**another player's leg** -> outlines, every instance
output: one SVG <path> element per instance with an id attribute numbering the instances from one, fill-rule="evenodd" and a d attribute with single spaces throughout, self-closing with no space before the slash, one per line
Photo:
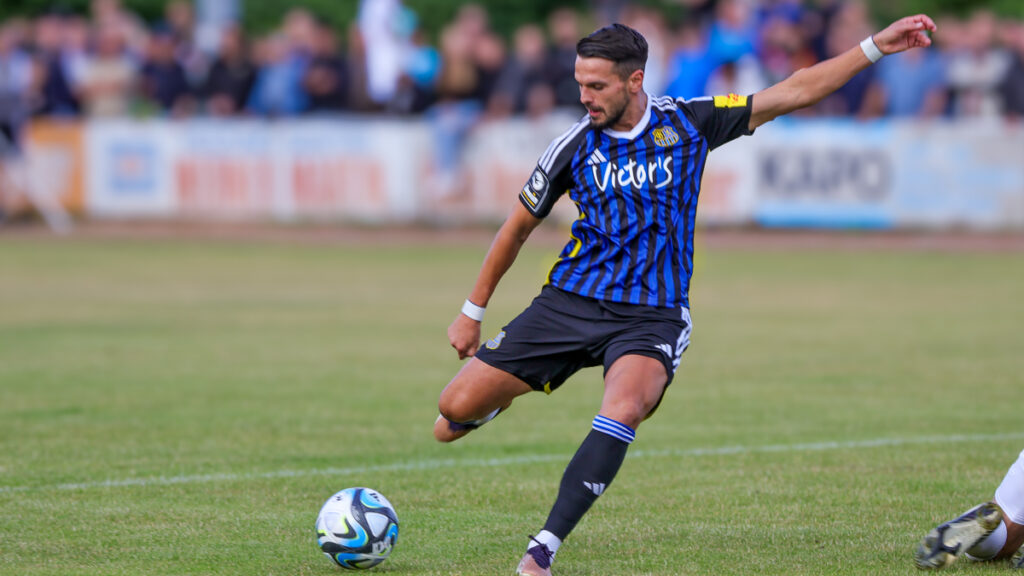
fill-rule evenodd
<path id="1" fill-rule="evenodd" d="M 1004 521 L 1006 532 L 1006 541 L 995 557 L 996 559 L 1010 557 L 1011 567 L 1018 569 L 1024 569 L 1024 451 L 1022 451 L 1015 462 L 1011 466 L 995 494 L 995 500 L 1002 508 L 1004 512 Z"/>
<path id="2" fill-rule="evenodd" d="M 978 545 L 1002 525 L 1002 510 L 993 502 L 988 502 L 974 507 L 958 517 L 937 526 L 920 543 L 915 554 L 915 564 L 922 569 L 938 569 L 943 568 L 954 562 L 959 556 Z"/>
<path id="3" fill-rule="evenodd" d="M 1024 541 L 1024 451 L 1010 468 L 996 492 L 994 501 L 976 506 L 959 517 L 939 525 L 929 533 L 919 545 L 915 557 L 916 564 L 923 569 L 938 569 L 949 565 L 962 555 L 974 560 L 983 561 L 1007 558 L 1019 551 Z M 1024 558 L 1013 557 L 1017 564 L 1024 563 Z"/>
<path id="4" fill-rule="evenodd" d="M 440 394 L 439 405 L 440 414 L 434 424 L 434 435 L 437 440 L 443 442 L 450 442 L 458 439 L 492 419 L 501 411 L 507 408 L 515 397 L 533 391 L 530 386 L 518 378 L 504 371 L 489 365 L 475 358 L 471 358 Z"/>
<path id="5" fill-rule="evenodd" d="M 528 576 L 551 576 L 550 566 L 560 545 L 595 501 L 609 486 L 620 468 L 637 427 L 658 404 L 667 383 L 666 369 L 661 361 L 646 356 L 626 355 L 613 362 L 605 377 L 605 391 L 600 414 L 594 418 L 591 430 L 565 470 L 556 500 L 542 531 L 533 538 L 517 569 L 517 574 Z"/>
<path id="6" fill-rule="evenodd" d="M 1000 556 L 1007 554 L 1012 554 L 1010 564 L 1012 568 L 1024 570 L 1024 524 L 1019 524 L 1003 519 L 1007 526 L 1007 542 L 1000 554 Z"/>

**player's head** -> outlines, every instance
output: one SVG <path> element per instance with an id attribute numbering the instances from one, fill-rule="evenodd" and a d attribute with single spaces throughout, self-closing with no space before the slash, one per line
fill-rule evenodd
<path id="1" fill-rule="evenodd" d="M 581 101 L 590 113 L 591 122 L 595 127 L 603 128 L 617 123 L 624 113 L 631 97 L 641 91 L 648 50 L 647 42 L 639 32 L 624 25 L 616 23 L 598 30 L 578 41 L 575 75 L 581 91 Z"/>

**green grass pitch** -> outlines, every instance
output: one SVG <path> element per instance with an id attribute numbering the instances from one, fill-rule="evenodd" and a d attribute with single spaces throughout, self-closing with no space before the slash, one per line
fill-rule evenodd
<path id="1" fill-rule="evenodd" d="M 313 523 L 321 502 L 344 486 L 372 486 L 392 500 L 402 521 L 398 546 L 376 573 L 399 575 L 511 574 L 531 534 L 541 527 L 563 470 L 600 405 L 600 370 L 583 371 L 552 396 L 529 395 L 491 424 L 455 445 L 438 445 L 430 437 L 438 392 L 460 366 L 444 334 L 475 277 L 487 243 L 411 245 L 167 239 L 52 239 L 16 235 L 0 238 L 0 575 L 324 575 L 340 573 L 316 548 Z M 783 251 L 706 247 L 699 252 L 692 293 L 694 330 L 691 346 L 658 414 L 643 425 L 619 476 L 560 551 L 555 572 L 561 576 L 731 574 L 913 574 L 911 550 L 931 526 L 989 497 L 1024 444 L 1021 404 L 1024 387 L 1024 254 L 817 250 Z M 483 335 L 490 337 L 537 293 L 558 246 L 529 243 L 488 309 Z M 962 564 L 950 573 L 989 573 L 1005 567 Z"/>

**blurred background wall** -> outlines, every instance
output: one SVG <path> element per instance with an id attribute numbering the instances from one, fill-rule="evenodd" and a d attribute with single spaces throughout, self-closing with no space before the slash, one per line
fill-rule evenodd
<path id="1" fill-rule="evenodd" d="M 687 98 L 709 94 L 752 93 L 850 47 L 897 16 L 922 11 L 933 15 L 939 26 L 933 49 L 887 57 L 820 104 L 759 129 L 758 135 L 719 149 L 708 163 L 700 210 L 705 224 L 841 228 L 1024 228 L 1024 4 L 1018 0 L 891 0 L 883 3 L 854 0 L 587 0 L 556 2 L 536 0 L 310 0 L 302 3 L 229 0 L 64 1 L 6 0 L 0 7 L 0 219 L 39 214 L 58 227 L 65 217 L 235 221 L 345 221 L 460 225 L 501 221 L 546 145 L 583 113 L 572 73 L 575 41 L 608 21 L 622 21 L 642 31 L 652 47 L 644 81 L 649 92 Z M 562 202 L 555 217 L 571 221 L 577 215 L 570 202 Z"/>

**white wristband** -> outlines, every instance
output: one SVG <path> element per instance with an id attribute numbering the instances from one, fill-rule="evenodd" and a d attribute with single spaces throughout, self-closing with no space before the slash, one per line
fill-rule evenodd
<path id="1" fill-rule="evenodd" d="M 860 46 L 866 57 L 873 63 L 878 62 L 885 54 L 876 46 L 871 35 L 861 42 Z"/>
<path id="2" fill-rule="evenodd" d="M 478 306 L 472 303 L 468 298 L 463 305 L 461 311 L 462 314 L 478 322 L 482 322 L 486 308 Z"/>

